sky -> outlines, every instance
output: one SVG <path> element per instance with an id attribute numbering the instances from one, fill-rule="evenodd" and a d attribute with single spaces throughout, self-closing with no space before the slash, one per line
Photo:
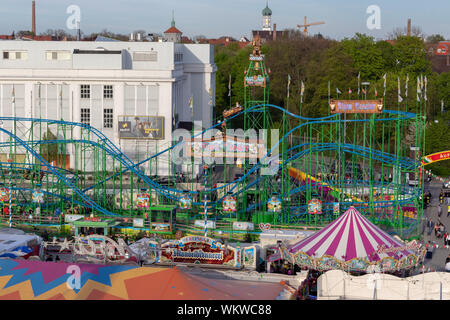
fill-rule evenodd
<path id="1" fill-rule="evenodd" d="M 262 10 L 266 5 L 266 0 L 88 0 L 36 0 L 36 21 L 38 34 L 49 29 L 62 29 L 75 35 L 75 31 L 67 28 L 67 21 L 71 15 L 66 9 L 73 4 L 80 8 L 80 22 L 83 33 L 88 34 L 106 29 L 115 33 L 128 34 L 136 30 L 144 30 L 148 33 L 161 33 L 170 27 L 173 9 L 175 15 L 176 27 L 182 31 L 183 35 L 191 37 L 203 35 L 209 38 L 217 38 L 221 36 L 231 36 L 238 39 L 243 36 L 250 38 L 251 30 L 260 30 L 262 26 Z M 323 25 L 314 26 L 309 29 L 310 34 L 320 33 L 325 36 L 334 39 L 351 38 L 357 32 L 364 33 L 378 39 L 383 39 L 396 27 L 406 27 L 408 18 L 412 18 L 412 26 L 420 26 L 425 35 L 440 34 L 450 40 L 450 0 L 444 0 L 314 0 L 269 0 L 269 6 L 272 11 L 272 23 L 277 23 L 277 30 L 293 29 L 304 21 L 304 16 L 308 16 L 308 21 L 326 21 Z M 31 30 L 31 0 L 0 0 L 0 34 L 10 34 L 14 31 Z M 370 5 L 377 5 L 380 9 L 380 29 L 368 29 L 367 22 L 371 14 L 365 12 Z"/>

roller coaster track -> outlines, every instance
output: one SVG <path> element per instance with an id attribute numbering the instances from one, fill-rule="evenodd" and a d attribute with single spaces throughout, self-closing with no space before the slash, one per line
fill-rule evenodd
<path id="1" fill-rule="evenodd" d="M 31 142 L 24 141 L 8 130 L 0 128 L 0 131 L 10 136 L 14 141 L 0 143 L 0 147 L 15 145 L 23 147 L 40 162 L 43 167 L 47 168 L 46 173 L 52 173 L 86 202 L 89 206 L 106 215 L 117 215 L 100 206 L 86 195 L 87 191 L 100 185 L 128 171 L 132 172 L 151 188 L 160 194 L 172 200 L 178 200 L 177 193 L 181 195 L 185 191 L 163 186 L 144 175 L 139 166 L 185 143 L 183 140 L 137 163 L 131 160 L 112 142 L 99 130 L 86 124 L 59 120 L 13 117 L 0 117 L 1 121 L 37 122 L 62 125 L 82 128 L 97 137 L 97 141 L 81 139 L 75 140 L 38 140 Z M 82 190 L 78 189 L 65 175 L 72 172 L 64 169 L 54 167 L 34 150 L 34 146 L 41 144 L 51 144 L 53 143 L 81 143 L 91 145 L 104 151 L 119 161 L 125 167 L 122 171 L 117 172 L 103 180 Z M 262 159 L 240 178 L 216 188 L 209 189 L 205 191 L 210 192 L 229 187 L 231 192 L 250 175 L 267 163 L 269 156 L 276 147 L 293 132 L 301 127 L 314 124 L 321 124 L 341 122 L 357 122 L 370 121 L 362 119 L 336 120 L 337 114 L 319 118 L 307 118 L 292 113 L 278 106 L 269 104 L 255 106 L 239 113 L 227 119 L 227 121 L 240 116 L 248 112 L 261 112 L 261 108 L 268 107 L 276 109 L 294 118 L 306 121 L 288 132 L 268 151 Z M 283 163 L 278 165 L 278 169 L 282 168 L 292 161 L 313 152 L 332 151 L 340 150 L 346 152 L 355 154 L 393 165 L 395 157 L 391 154 L 358 146 L 347 144 L 323 143 L 315 143 L 311 144 L 302 144 L 292 147 L 289 152 L 308 146 L 310 148 L 298 152 Z M 412 113 L 385 109 L 384 114 L 398 116 L 394 118 L 386 118 L 374 119 L 374 121 L 387 121 L 413 119 L 417 115 Z M 396 164 L 404 168 L 411 169 L 419 164 L 407 158 L 397 159 Z M 25 163 L 8 163 L 0 162 L 0 166 L 9 169 L 12 164 L 17 169 L 25 169 L 35 164 Z M 261 176 L 253 182 L 234 194 L 239 194 L 257 184 L 261 180 Z M 206 132 L 221 126 L 225 120 L 191 137 L 193 138 L 202 135 Z M 215 206 L 223 200 L 225 196 L 215 201 L 207 204 Z M 198 194 L 198 191 L 189 191 L 193 194 Z M 290 191 L 299 192 L 301 188 Z M 194 203 L 198 205 L 203 203 Z"/>

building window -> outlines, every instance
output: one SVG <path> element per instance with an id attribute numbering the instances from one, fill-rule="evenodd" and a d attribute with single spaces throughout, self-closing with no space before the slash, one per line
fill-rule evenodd
<path id="1" fill-rule="evenodd" d="M 181 53 L 175 53 L 175 62 L 179 62 L 183 61 L 183 54 Z"/>
<path id="2" fill-rule="evenodd" d="M 83 123 L 89 125 L 90 123 L 90 109 L 88 108 L 81 108 L 81 123 Z"/>
<path id="3" fill-rule="evenodd" d="M 46 60 L 70 60 L 70 52 L 68 51 L 47 51 L 46 54 Z"/>
<path id="4" fill-rule="evenodd" d="M 84 99 L 90 99 L 90 85 L 81 85 L 81 98 Z"/>
<path id="5" fill-rule="evenodd" d="M 3 59 L 8 60 L 27 60 L 28 56 L 27 52 L 25 51 L 3 51 Z"/>
<path id="6" fill-rule="evenodd" d="M 104 109 L 103 112 L 104 128 L 113 128 L 113 109 Z"/>
<path id="7" fill-rule="evenodd" d="M 104 85 L 103 90 L 103 97 L 106 99 L 112 99 L 113 97 L 113 86 L 111 85 Z"/>

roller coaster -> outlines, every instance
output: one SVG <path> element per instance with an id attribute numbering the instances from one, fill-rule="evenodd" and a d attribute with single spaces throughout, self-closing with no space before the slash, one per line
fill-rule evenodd
<path id="1" fill-rule="evenodd" d="M 382 113 L 345 115 L 337 113 L 315 118 L 301 116 L 269 102 L 269 77 L 264 64 L 264 57 L 258 50 L 254 50 L 244 77 L 245 99 L 243 106 L 236 112 L 228 112 L 212 127 L 191 134 L 190 139 L 172 143 L 158 152 L 135 155 L 138 161 L 133 160 L 98 129 L 83 123 L 36 118 L 1 117 L 0 167 L 1 199 L 4 207 L 12 208 L 9 215 L 1 214 L 1 221 L 13 224 L 64 225 L 64 215 L 75 214 L 93 215 L 117 219 L 142 218 L 149 221 L 148 213 L 152 208 L 170 205 L 177 208 L 176 228 L 170 229 L 196 232 L 192 227 L 195 220 L 203 219 L 206 210 L 208 220 L 215 220 L 218 229 L 233 222 L 250 222 L 257 225 L 270 223 L 274 227 L 284 228 L 322 226 L 334 220 L 350 206 L 354 206 L 374 222 L 399 230 L 416 226 L 422 217 L 423 209 L 420 197 L 423 192 L 423 178 L 421 160 L 424 155 L 425 127 L 422 102 L 418 102 L 416 113 L 399 110 L 383 109 Z M 274 129 L 274 118 L 278 119 L 279 139 L 270 141 L 268 133 L 262 140 L 266 142 L 262 155 L 255 158 L 248 157 L 248 151 L 241 159 L 215 156 L 221 160 L 206 166 L 194 161 L 195 155 L 186 156 L 194 141 L 222 133 L 231 125 L 242 125 L 244 130 Z M 170 163 L 180 147 L 186 160 L 181 166 Z M 166 178 L 158 174 L 158 167 L 163 161 L 169 169 Z M 39 215 L 27 215 L 39 208 Z M 146 203 L 142 206 L 142 195 L 146 195 Z"/>

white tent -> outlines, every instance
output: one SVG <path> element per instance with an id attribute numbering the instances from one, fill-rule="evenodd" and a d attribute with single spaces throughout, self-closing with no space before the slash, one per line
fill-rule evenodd
<path id="1" fill-rule="evenodd" d="M 406 278 L 401 278 L 386 274 L 376 273 L 359 276 L 352 276 L 345 272 L 340 270 L 332 270 L 325 273 L 318 278 L 317 287 L 318 300 L 388 300 L 450 300 L 450 273 L 440 272 L 436 272 L 426 273 Z"/>
<path id="2" fill-rule="evenodd" d="M 29 247 L 38 245 L 41 243 L 41 239 L 39 236 L 32 234 L 25 234 L 23 231 L 15 229 L 4 228 L 0 230 L 0 256 L 13 251 L 17 248 L 22 247 Z"/>

